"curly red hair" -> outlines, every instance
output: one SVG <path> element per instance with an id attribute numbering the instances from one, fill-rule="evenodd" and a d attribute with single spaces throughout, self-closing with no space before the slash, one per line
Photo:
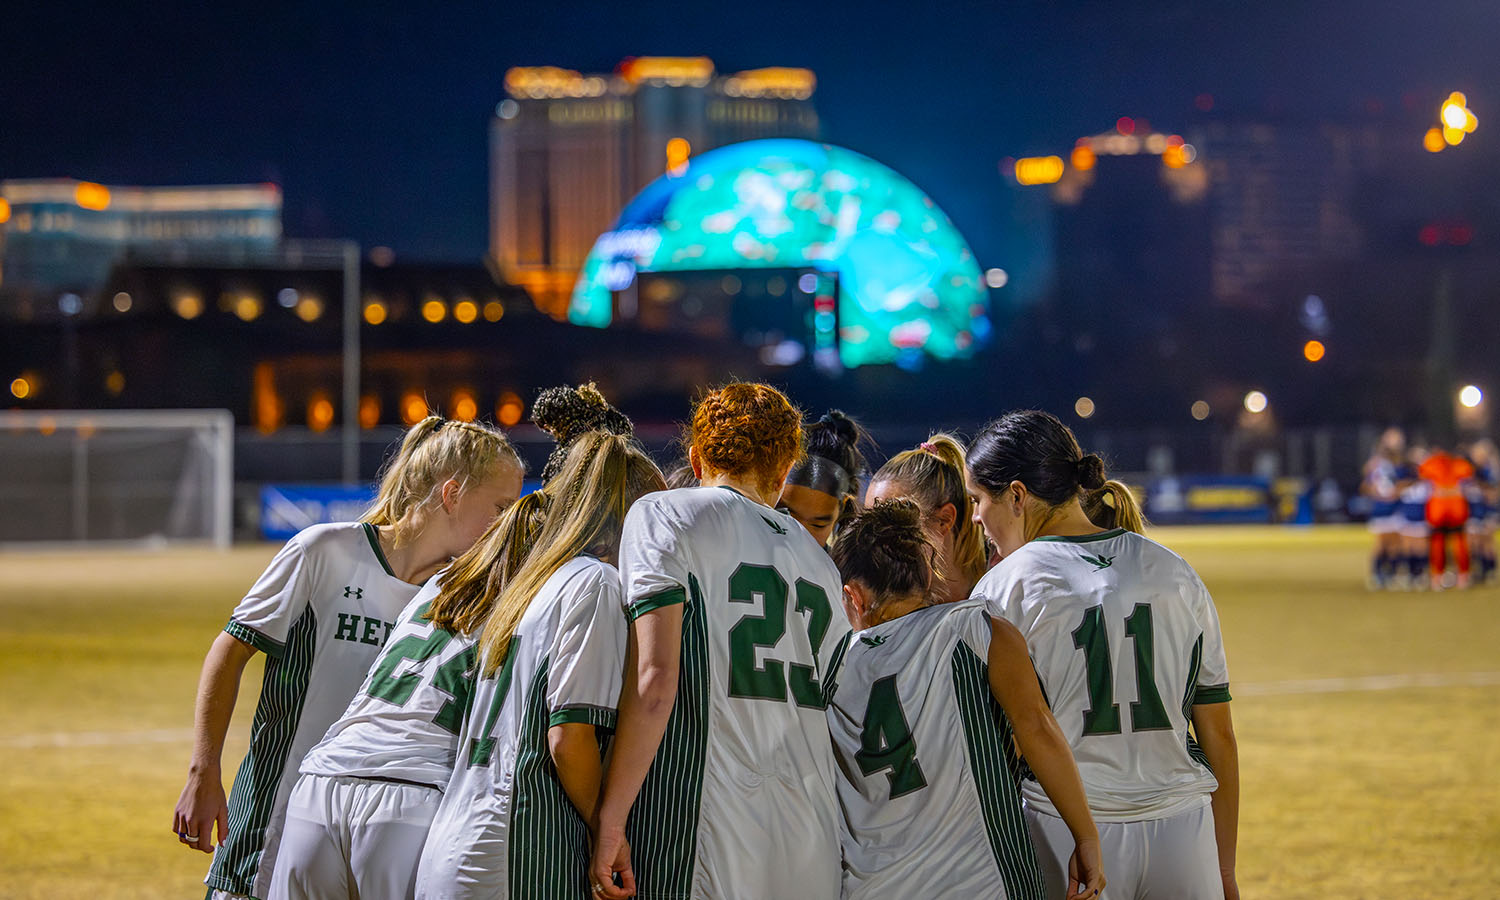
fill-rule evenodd
<path id="1" fill-rule="evenodd" d="M 778 481 L 789 466 L 803 454 L 801 412 L 778 390 L 766 384 L 737 382 L 722 387 L 704 396 L 695 406 L 686 442 L 697 454 L 707 470 L 750 479 L 766 494 L 778 490 Z"/>

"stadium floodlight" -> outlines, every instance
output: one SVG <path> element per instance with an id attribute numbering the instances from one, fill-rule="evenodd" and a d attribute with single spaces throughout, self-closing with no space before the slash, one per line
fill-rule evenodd
<path id="1" fill-rule="evenodd" d="M 226 410 L 48 412 L 11 410 L 0 414 L 0 456 L 7 464 L 0 468 L 0 548 L 45 545 L 208 543 L 227 548 L 232 536 L 233 416 Z"/>

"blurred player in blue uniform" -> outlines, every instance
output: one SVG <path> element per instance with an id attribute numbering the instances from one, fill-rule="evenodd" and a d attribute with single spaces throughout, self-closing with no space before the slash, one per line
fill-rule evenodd
<path id="1" fill-rule="evenodd" d="M 1375 539 L 1369 582 L 1370 589 L 1382 589 L 1394 586 L 1399 569 L 1405 556 L 1401 531 L 1404 519 L 1398 508 L 1397 474 L 1405 453 L 1405 436 L 1401 429 L 1393 427 L 1382 432 L 1373 454 L 1364 467 L 1360 492 L 1370 498 L 1371 505 L 1368 526 Z"/>

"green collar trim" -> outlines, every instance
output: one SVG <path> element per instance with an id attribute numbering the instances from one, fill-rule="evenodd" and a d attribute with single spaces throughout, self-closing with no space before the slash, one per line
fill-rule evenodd
<path id="1" fill-rule="evenodd" d="M 1052 535 L 1042 536 L 1034 539 L 1035 541 L 1080 543 L 1088 543 L 1115 538 L 1127 532 L 1125 528 L 1116 528 L 1111 530 L 1085 535 L 1072 536 Z"/>
<path id="2" fill-rule="evenodd" d="M 366 537 L 375 556 L 386 574 L 392 577 L 397 577 L 389 563 L 379 543 L 378 532 L 375 526 L 368 522 L 363 522 L 362 526 Z"/>

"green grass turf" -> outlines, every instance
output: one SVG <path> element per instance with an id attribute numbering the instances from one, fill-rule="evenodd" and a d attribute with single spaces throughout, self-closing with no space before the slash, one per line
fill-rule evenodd
<path id="1" fill-rule="evenodd" d="M 1217 600 L 1230 660 L 1244 784 L 1239 880 L 1246 898 L 1472 898 L 1500 894 L 1500 708 L 1500 588 L 1438 593 L 1368 593 L 1362 588 L 1369 539 L 1357 528 L 1153 530 L 1197 567 Z M 215 552 L 9 554 L 0 557 L 0 849 L 0 898 L 200 897 L 207 857 L 180 847 L 169 828 L 190 748 L 191 707 L 202 656 L 236 600 L 275 550 L 265 545 Z M 247 672 L 224 760 L 228 778 L 242 757 L 261 676 L 258 658 Z M 1308 681 L 1387 675 L 1430 675 L 1433 686 L 1390 687 L 1381 683 L 1315 683 Z"/>

